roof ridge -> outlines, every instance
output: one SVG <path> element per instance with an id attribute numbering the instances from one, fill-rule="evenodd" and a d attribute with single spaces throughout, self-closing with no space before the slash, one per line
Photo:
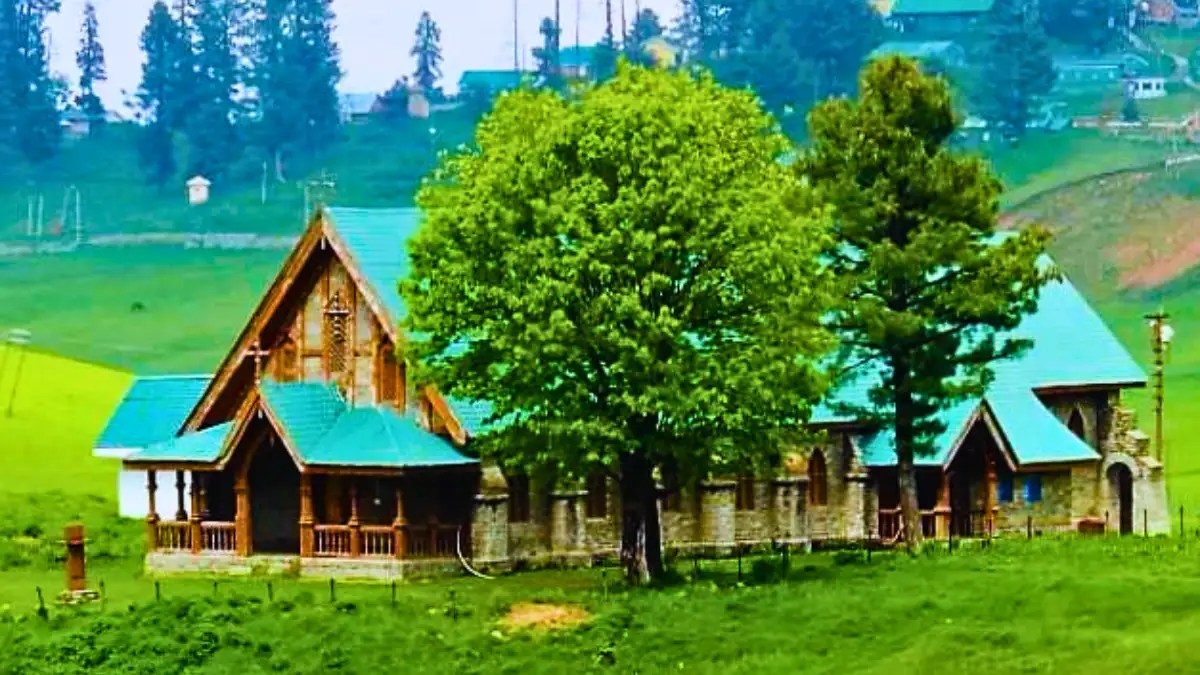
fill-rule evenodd
<path id="1" fill-rule="evenodd" d="M 165 374 L 163 375 L 149 375 L 145 376 L 139 375 L 134 375 L 134 382 L 147 381 L 181 380 L 190 379 L 213 379 L 213 374 Z"/>

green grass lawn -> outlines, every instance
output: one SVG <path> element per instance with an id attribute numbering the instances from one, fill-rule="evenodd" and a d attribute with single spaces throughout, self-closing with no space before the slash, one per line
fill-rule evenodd
<path id="1" fill-rule="evenodd" d="M 7 573 L 0 598 L 25 620 L 0 626 L 0 673 L 298 672 L 578 673 L 582 672 L 707 673 L 1110 673 L 1191 672 L 1195 664 L 1194 639 L 1200 628 L 1200 541 L 1154 540 L 1001 541 L 988 550 L 937 553 L 912 559 L 876 554 L 870 562 L 825 554 L 793 556 L 785 584 L 777 582 L 778 558 L 747 562 L 744 583 L 738 585 L 733 561 L 702 563 L 699 577 L 690 580 L 691 564 L 680 565 L 681 582 L 659 590 L 627 590 L 617 583 L 615 570 L 530 572 L 487 580 L 464 578 L 399 585 L 395 605 L 388 585 L 338 585 L 332 602 L 328 585 L 273 579 L 270 602 L 265 579 L 222 581 L 215 589 L 208 579 L 164 579 L 156 602 L 153 582 L 121 567 L 93 569 L 93 579 L 105 578 L 106 606 L 73 611 L 52 608 L 48 622 L 31 617 L 37 585 L 50 594 L 61 585 L 61 574 Z M 502 621 L 515 603 L 530 601 L 580 607 L 591 616 L 584 624 L 564 631 L 514 631 Z"/>
<path id="2" fill-rule="evenodd" d="M 23 355 L 13 348 L 5 357 L 5 349 L 0 346 L 0 361 L 8 362 L 0 374 L 0 478 L 0 493 L 41 493 L 60 490 L 82 495 L 101 495 L 115 499 L 117 461 L 96 459 L 91 456 L 93 444 L 130 382 L 130 375 L 125 372 L 32 351 Z M 18 381 L 15 365 L 22 361 L 23 365 Z"/>
<path id="3" fill-rule="evenodd" d="M 0 260 L 0 288 L 15 289 L 0 306 L 0 330 L 16 327 L 30 330 L 37 345 L 62 353 L 146 374 L 170 372 L 211 372 L 224 356 L 283 261 L 285 250 L 234 252 L 161 247 L 89 248 L 77 253 Z M 140 303 L 145 309 L 133 311 L 134 303 Z"/>

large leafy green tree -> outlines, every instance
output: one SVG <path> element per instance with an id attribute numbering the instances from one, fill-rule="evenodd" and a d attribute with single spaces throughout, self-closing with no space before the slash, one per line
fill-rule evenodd
<path id="1" fill-rule="evenodd" d="M 903 518 L 910 548 L 920 540 L 913 458 L 931 452 L 933 440 L 944 428 L 936 415 L 959 399 L 982 393 L 991 378 L 989 363 L 1018 355 L 1027 343 L 1002 336 L 1036 307 L 1039 290 L 1052 276 L 1037 264 L 1048 239 L 1043 229 L 1031 228 L 996 242 L 999 183 L 981 159 L 955 153 L 946 146 L 957 125 L 945 81 L 922 74 L 914 61 L 894 57 L 869 63 L 861 77 L 858 100 L 835 99 L 819 104 L 810 117 L 812 145 L 795 167 L 833 209 L 834 237 L 825 257 L 841 284 L 842 303 L 828 317 L 841 336 L 842 378 L 864 377 L 870 390 L 870 406 L 852 411 L 894 430 Z"/>
<path id="2" fill-rule="evenodd" d="M 441 33 L 440 29 L 427 10 L 421 14 L 416 31 L 416 39 L 410 53 L 416 60 L 416 65 L 413 76 L 414 83 L 428 96 L 433 90 L 436 83 L 442 76 L 441 66 L 442 60 L 442 55 L 440 43 Z"/>
<path id="3" fill-rule="evenodd" d="M 1053 87 L 1056 77 L 1048 40 L 1039 19 L 1036 6 L 1032 0 L 997 0 L 987 24 L 983 60 L 984 65 L 980 75 L 976 97 L 982 116 L 1011 138 L 1019 138 L 1024 135 L 1027 123 L 1036 105 Z"/>
<path id="4" fill-rule="evenodd" d="M 80 109 L 89 117 L 90 127 L 93 132 L 100 128 L 104 121 L 105 110 L 102 102 L 95 90 L 96 83 L 107 80 L 105 56 L 102 44 L 99 39 L 99 26 L 94 3 L 89 0 L 85 5 L 80 46 L 76 54 L 76 63 L 80 71 L 79 86 L 80 92 L 76 102 Z"/>
<path id="5" fill-rule="evenodd" d="M 576 477 L 601 466 L 618 482 L 622 513 L 622 556 L 632 580 L 645 580 L 662 572 L 660 528 L 653 470 L 670 463 L 695 477 L 777 458 L 781 436 L 805 423 L 823 381 L 812 359 L 829 345 L 819 319 L 828 301 L 817 253 L 825 241 L 823 220 L 811 218 L 801 181 L 778 161 L 790 146 L 750 93 L 722 88 L 713 79 L 622 64 L 613 79 L 568 101 L 556 92 L 525 90 L 503 96 L 477 129 L 478 149 L 444 158 L 440 169 L 418 194 L 428 221 L 410 246 L 414 273 L 401 285 L 410 309 L 409 334 L 429 337 L 412 345 L 435 382 L 451 395 L 490 400 L 498 417 L 513 416 L 510 424 L 482 441 L 484 450 L 522 468 L 547 467 Z"/>
<path id="6" fill-rule="evenodd" d="M 141 45 L 145 58 L 140 85 L 137 94 L 138 109 L 144 123 L 139 139 L 139 154 L 142 167 L 151 183 L 162 188 L 175 173 L 176 166 L 171 127 L 169 100 L 173 90 L 171 84 L 174 42 L 177 38 L 176 25 L 164 0 L 158 0 L 151 9 L 147 23 L 141 35 Z"/>

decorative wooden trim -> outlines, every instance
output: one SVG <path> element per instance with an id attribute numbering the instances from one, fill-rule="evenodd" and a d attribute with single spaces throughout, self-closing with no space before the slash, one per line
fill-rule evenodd
<path id="1" fill-rule="evenodd" d="M 228 386 L 235 373 L 244 362 L 244 355 L 253 341 L 262 331 L 267 321 L 275 315 L 287 294 L 293 288 L 300 273 L 309 261 L 323 235 L 324 211 L 318 211 L 312 218 L 306 230 L 254 311 L 234 343 L 233 347 L 224 358 L 196 406 L 187 417 L 181 431 L 195 431 L 211 411 L 217 400 Z"/>
<path id="2" fill-rule="evenodd" d="M 367 303 L 384 328 L 388 335 L 395 343 L 399 343 L 399 329 L 397 321 L 394 317 L 390 317 L 382 301 L 360 271 L 358 263 L 350 253 L 350 249 L 340 237 L 335 228 L 330 226 L 324 219 L 321 224 L 322 232 L 336 256 L 342 263 L 347 275 L 357 288 L 362 292 Z"/>
<path id="3" fill-rule="evenodd" d="M 217 471 L 224 471 L 228 464 L 233 460 L 236 448 L 241 444 L 253 418 L 254 413 L 258 408 L 259 400 L 261 396 L 259 391 L 256 387 L 251 389 L 250 393 L 242 403 L 234 417 L 234 427 L 219 455 L 216 464 Z"/>
<path id="4" fill-rule="evenodd" d="M 461 446 L 466 444 L 468 437 L 460 422 L 454 414 L 446 401 L 437 390 L 436 385 L 430 384 L 424 388 L 423 393 L 430 404 L 434 413 L 442 417 L 446 424 L 447 430 L 455 442 Z"/>
<path id="5" fill-rule="evenodd" d="M 1144 381 L 1125 381 L 1123 382 L 1100 383 L 1081 385 L 1056 385 L 1034 388 L 1033 393 L 1037 395 L 1085 395 L 1102 393 L 1106 394 L 1128 388 L 1136 389 L 1145 388 L 1148 384 Z"/>

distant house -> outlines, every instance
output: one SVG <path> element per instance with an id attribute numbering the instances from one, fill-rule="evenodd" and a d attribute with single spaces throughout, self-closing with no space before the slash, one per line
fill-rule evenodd
<path id="1" fill-rule="evenodd" d="M 593 46 L 571 46 L 560 49 L 560 66 L 564 76 L 570 78 L 589 78 L 594 71 L 594 63 L 597 47 Z"/>
<path id="2" fill-rule="evenodd" d="M 952 41 L 891 41 L 882 44 L 869 54 L 868 58 L 873 59 L 896 55 L 912 58 L 926 64 L 938 64 L 951 67 L 962 67 L 966 61 L 966 52 L 961 46 Z"/>
<path id="3" fill-rule="evenodd" d="M 888 17 L 901 33 L 918 33 L 927 38 L 940 36 L 957 37 L 972 30 L 978 22 L 992 11 L 995 0 L 894 0 Z"/>
<path id="4" fill-rule="evenodd" d="M 486 92 L 490 97 L 503 92 L 519 88 L 524 78 L 531 74 L 513 70 L 470 70 L 464 71 L 458 82 L 458 90 L 460 95 L 470 92 Z"/>
<path id="5" fill-rule="evenodd" d="M 656 36 L 645 41 L 642 46 L 642 51 L 648 56 L 654 64 L 665 67 L 674 67 L 679 61 L 680 50 L 675 44 L 661 36 Z"/>
<path id="6" fill-rule="evenodd" d="M 355 124 L 362 123 L 368 120 L 372 114 L 379 112 L 379 95 L 374 93 L 346 93 L 339 96 L 339 112 L 342 124 Z"/>
<path id="7" fill-rule="evenodd" d="M 89 135 L 91 126 L 91 120 L 87 114 L 82 111 L 75 109 L 66 110 L 61 116 L 60 123 L 64 136 L 68 138 L 76 139 L 85 137 Z"/>
<path id="8" fill-rule="evenodd" d="M 1053 61 L 1057 75 L 1056 87 L 1061 90 L 1071 90 L 1108 87 L 1127 78 L 1149 76 L 1150 62 L 1139 54 L 1125 53 L 1097 57 L 1057 56 Z"/>
<path id="9" fill-rule="evenodd" d="M 1127 95 L 1136 100 L 1143 100 L 1167 97 L 1166 78 L 1158 75 L 1140 75 L 1126 78 L 1124 83 Z"/>

